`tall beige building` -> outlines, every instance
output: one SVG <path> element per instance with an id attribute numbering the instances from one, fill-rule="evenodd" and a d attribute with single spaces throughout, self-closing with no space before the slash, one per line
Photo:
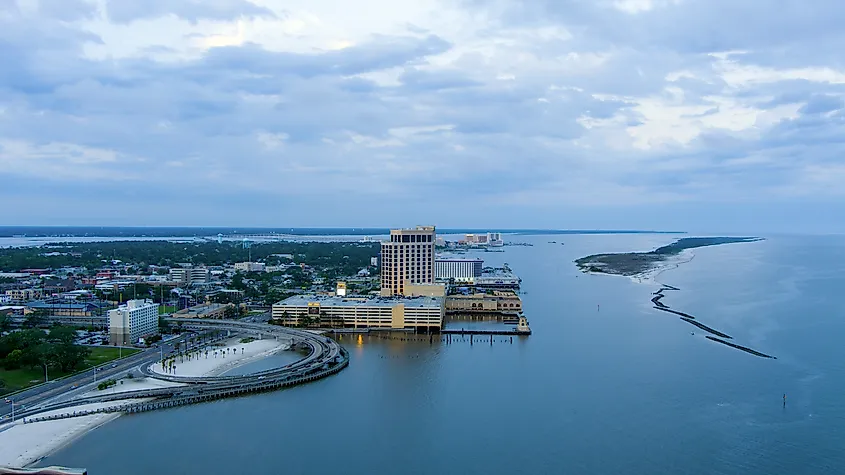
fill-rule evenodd
<path id="1" fill-rule="evenodd" d="M 389 241 L 382 242 L 381 251 L 382 266 L 381 277 L 381 296 L 405 295 L 407 285 L 434 284 L 434 267 L 436 234 L 434 226 L 418 226 L 412 229 L 405 229 L 391 230 Z"/>

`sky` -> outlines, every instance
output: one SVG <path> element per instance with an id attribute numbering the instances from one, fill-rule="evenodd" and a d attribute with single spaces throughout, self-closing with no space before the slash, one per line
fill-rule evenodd
<path id="1" fill-rule="evenodd" d="M 693 231 L 845 233 L 845 3 L 831 0 L 357 0 L 0 0 L 0 225 L 345 226 L 405 226 L 427 224 L 456 228 L 654 229 Z"/>

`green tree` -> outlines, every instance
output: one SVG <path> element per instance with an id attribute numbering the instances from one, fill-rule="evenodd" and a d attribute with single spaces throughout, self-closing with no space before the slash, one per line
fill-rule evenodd
<path id="1" fill-rule="evenodd" d="M 10 322 L 8 316 L 5 314 L 0 314 L 0 334 L 1 334 L 6 331 L 10 328 Z"/>
<path id="2" fill-rule="evenodd" d="M 232 278 L 231 284 L 234 289 L 243 291 L 247 289 L 247 285 L 244 281 L 244 275 L 240 272 L 236 272 Z"/>
<path id="3" fill-rule="evenodd" d="M 16 369 L 20 368 L 23 356 L 23 352 L 19 349 L 15 349 L 4 358 L 3 362 L 3 366 L 8 369 Z"/>
<path id="4" fill-rule="evenodd" d="M 49 360 L 52 363 L 58 364 L 63 372 L 68 372 L 73 370 L 81 364 L 90 353 L 90 349 L 86 347 L 78 345 L 61 343 L 52 347 Z"/>
<path id="5" fill-rule="evenodd" d="M 24 320 L 23 325 L 24 328 L 35 328 L 42 325 L 46 322 L 46 317 L 50 316 L 50 311 L 45 309 L 40 309 L 34 311 L 27 315 L 27 318 Z"/>
<path id="6" fill-rule="evenodd" d="M 158 324 L 160 333 L 164 334 L 168 334 L 172 331 L 170 323 L 162 317 L 159 317 Z"/>
<path id="7" fill-rule="evenodd" d="M 55 326 L 50 329 L 49 340 L 52 341 L 64 344 L 72 344 L 76 337 L 76 332 L 73 327 L 65 326 Z"/>

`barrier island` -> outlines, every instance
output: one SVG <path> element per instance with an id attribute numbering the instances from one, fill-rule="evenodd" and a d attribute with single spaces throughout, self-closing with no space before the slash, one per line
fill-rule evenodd
<path id="1" fill-rule="evenodd" d="M 763 238 L 753 237 L 692 237 L 680 239 L 673 243 L 648 252 L 613 253 L 591 255 L 574 260 L 576 264 L 583 272 L 594 273 L 602 273 L 629 276 L 635 276 L 644 274 L 659 266 L 667 260 L 678 255 L 685 250 L 690 249 L 717 245 L 760 241 Z"/>

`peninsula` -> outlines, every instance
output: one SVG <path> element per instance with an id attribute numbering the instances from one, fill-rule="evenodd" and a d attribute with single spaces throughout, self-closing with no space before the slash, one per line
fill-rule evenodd
<path id="1" fill-rule="evenodd" d="M 675 256 L 688 249 L 732 243 L 753 242 L 762 240 L 762 238 L 752 237 L 692 237 L 680 239 L 673 243 L 648 252 L 613 253 L 591 255 L 574 260 L 576 264 L 583 272 L 594 273 L 602 273 L 626 276 L 635 276 L 644 274 L 652 270 L 668 259 Z"/>

